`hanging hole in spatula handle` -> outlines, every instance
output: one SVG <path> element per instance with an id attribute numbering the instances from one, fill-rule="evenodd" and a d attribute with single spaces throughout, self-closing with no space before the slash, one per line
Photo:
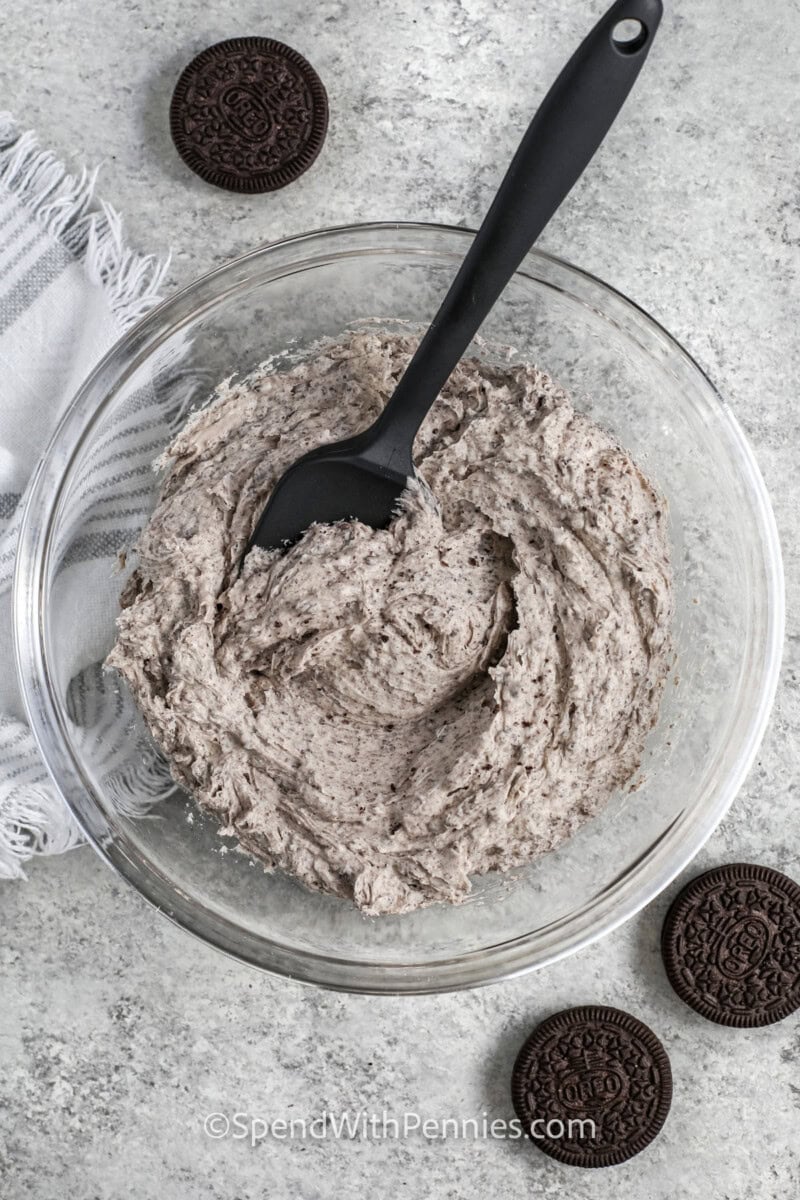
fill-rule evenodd
<path id="1" fill-rule="evenodd" d="M 647 41 L 648 35 L 647 27 L 639 20 L 628 18 L 618 23 L 612 31 L 612 42 L 616 51 L 627 55 L 634 54 L 643 49 Z"/>
<path id="2" fill-rule="evenodd" d="M 615 17 L 611 30 L 611 43 L 615 50 L 622 55 L 631 56 L 645 50 L 663 14 L 663 0 L 631 0 L 624 7 L 624 14 Z"/>

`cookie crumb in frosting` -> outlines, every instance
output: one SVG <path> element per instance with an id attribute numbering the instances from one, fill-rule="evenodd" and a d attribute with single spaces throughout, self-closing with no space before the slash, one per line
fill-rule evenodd
<path id="1" fill-rule="evenodd" d="M 377 416 L 416 345 L 410 336 L 355 332 L 284 373 L 264 368 L 226 387 L 176 438 L 165 456 L 168 472 L 157 507 L 138 541 L 136 568 L 123 594 L 117 641 L 107 662 L 123 674 L 175 777 L 246 851 L 314 888 L 351 899 L 368 914 L 402 913 L 432 902 L 463 900 L 473 875 L 520 866 L 561 843 L 635 776 L 671 664 L 672 588 L 665 502 L 621 446 L 572 405 L 565 391 L 536 367 L 462 360 L 423 424 L 414 447 L 420 484 L 409 488 L 392 527 L 377 531 L 355 522 L 313 527 L 287 552 L 244 550 L 277 477 L 303 452 L 362 430 Z"/>

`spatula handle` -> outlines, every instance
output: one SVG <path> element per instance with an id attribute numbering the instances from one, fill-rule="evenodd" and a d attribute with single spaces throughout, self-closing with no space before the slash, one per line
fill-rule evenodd
<path id="1" fill-rule="evenodd" d="M 371 443 L 383 461 L 396 466 L 410 455 L 415 434 L 439 392 L 520 263 L 594 155 L 626 99 L 650 50 L 663 10 L 661 0 L 616 0 L 571 58 L 551 88 L 529 126 L 486 217 L 448 293 L 390 401 L 372 431 Z M 620 40 L 632 27 L 635 37 L 627 41 Z M 619 27 L 622 22 L 638 22 L 638 26 Z"/>

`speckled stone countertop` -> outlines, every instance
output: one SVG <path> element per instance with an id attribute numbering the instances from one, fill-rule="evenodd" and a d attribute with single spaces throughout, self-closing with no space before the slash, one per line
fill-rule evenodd
<path id="1" fill-rule="evenodd" d="M 621 931 L 542 973 L 466 994 L 402 1000 L 328 994 L 269 978 L 227 960 L 168 925 L 85 849 L 31 866 L 29 882 L 2 885 L 0 1048 L 0 1193 L 9 1200 L 106 1200 L 351 1196 L 382 1192 L 424 1197 L 507 1195 L 778 1200 L 800 1193 L 800 1029 L 796 1018 L 761 1031 L 740 1032 L 712 1026 L 678 1002 L 663 976 L 657 948 L 659 926 L 676 885 Z M 265 6 L 252 0 L 14 0 L 4 13 L 0 100 L 72 164 L 104 160 L 100 191 L 126 214 L 130 243 L 159 253 L 173 248 L 171 283 L 177 285 L 260 242 L 321 225 L 396 217 L 477 224 L 530 115 L 563 61 L 604 6 L 601 0 L 370 0 L 326 0 Z M 788 642 L 778 701 L 761 753 L 733 809 L 693 868 L 742 857 L 776 866 L 799 878 L 800 564 L 799 552 L 800 196 L 796 117 L 800 80 L 800 3 L 784 0 L 778 17 L 757 0 L 674 0 L 634 98 L 596 160 L 541 242 L 628 293 L 685 342 L 727 396 L 752 440 L 774 502 L 784 546 L 789 611 Z M 628 1165 L 596 1173 L 561 1167 L 523 1142 L 438 1140 L 217 1141 L 202 1131 L 205 1114 L 243 1112 L 267 1118 L 364 1108 L 447 1116 L 508 1115 L 508 1075 L 518 1045 L 538 1018 L 563 1006 L 596 1000 L 627 1008 L 653 1025 L 669 1048 L 676 1081 L 674 1107 L 660 1139 Z M 195 51 L 220 38 L 247 34 L 276 36 L 307 54 L 329 88 L 332 118 L 328 142 L 316 167 L 286 191 L 256 200 L 219 193 L 190 176 L 170 147 L 165 111 L 176 74 Z"/>

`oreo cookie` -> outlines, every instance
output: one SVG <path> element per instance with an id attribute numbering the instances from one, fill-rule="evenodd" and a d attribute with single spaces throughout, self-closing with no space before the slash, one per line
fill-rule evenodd
<path id="1" fill-rule="evenodd" d="M 286 186 L 305 172 L 318 156 L 325 139 L 329 119 L 326 90 L 314 69 L 297 51 L 273 39 L 250 37 L 222 41 L 201 52 L 183 71 L 174 90 L 170 111 L 170 129 L 175 146 L 186 164 L 204 180 L 219 187 L 243 193 L 265 193 Z"/>
<path id="2" fill-rule="evenodd" d="M 577 1007 L 557 1013 L 538 1026 L 519 1052 L 512 1075 L 512 1097 L 517 1117 L 533 1142 L 545 1153 L 563 1163 L 590 1168 L 606 1167 L 621 1163 L 642 1151 L 656 1136 L 666 1120 L 672 1100 L 672 1076 L 668 1057 L 658 1037 L 638 1019 L 614 1007 Z"/>
<path id="3" fill-rule="evenodd" d="M 719 1024 L 741 1028 L 765 1026 L 781 1020 L 800 1008 L 800 886 L 784 874 L 768 867 L 739 863 L 718 867 L 694 879 L 675 899 L 666 917 L 662 932 L 662 955 L 668 978 L 677 994 L 699 1014 Z"/>

